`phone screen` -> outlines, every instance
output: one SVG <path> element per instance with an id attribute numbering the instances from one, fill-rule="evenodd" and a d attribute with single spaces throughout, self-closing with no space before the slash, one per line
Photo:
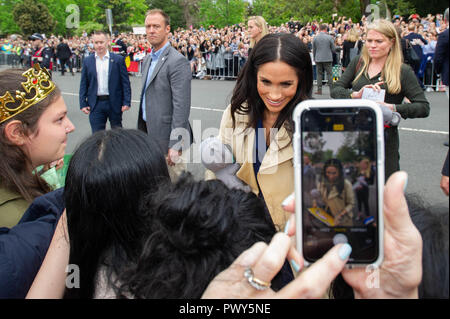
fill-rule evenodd
<path id="1" fill-rule="evenodd" d="M 300 148 L 301 152 L 302 218 L 303 253 L 306 260 L 311 263 L 319 259 L 337 243 L 349 243 L 352 247 L 352 253 L 348 262 L 356 264 L 369 264 L 376 261 L 379 253 L 378 248 L 378 206 L 377 153 L 376 114 L 370 107 L 342 109 L 324 108 L 311 108 L 301 113 L 301 131 Z"/>

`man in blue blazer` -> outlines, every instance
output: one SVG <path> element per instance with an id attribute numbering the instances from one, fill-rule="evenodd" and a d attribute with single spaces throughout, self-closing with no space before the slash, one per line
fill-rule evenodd
<path id="1" fill-rule="evenodd" d="M 94 33 L 92 37 L 94 44 L 95 53 L 86 58 L 83 63 L 79 95 L 81 111 L 89 115 L 89 119 L 93 134 L 100 130 L 104 130 L 108 119 L 112 128 L 122 127 L 122 113 L 130 108 L 131 102 L 131 87 L 125 63 L 124 58 L 108 51 L 108 36 L 103 32 L 99 31 Z"/>

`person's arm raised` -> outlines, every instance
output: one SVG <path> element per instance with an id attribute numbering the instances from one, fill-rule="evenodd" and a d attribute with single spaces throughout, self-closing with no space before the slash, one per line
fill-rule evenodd
<path id="1" fill-rule="evenodd" d="M 70 247 L 67 228 L 67 222 L 66 211 L 64 211 L 59 220 L 47 253 L 38 273 L 35 278 L 31 287 L 28 292 L 26 299 L 59 299 L 63 297 L 65 288 L 66 276 L 66 268 L 69 261 Z"/>

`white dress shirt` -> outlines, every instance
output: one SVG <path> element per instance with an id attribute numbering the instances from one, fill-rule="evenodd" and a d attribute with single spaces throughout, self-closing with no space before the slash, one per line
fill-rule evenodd
<path id="1" fill-rule="evenodd" d="M 108 51 L 103 58 L 100 58 L 95 52 L 96 66 L 97 75 L 98 89 L 97 94 L 98 96 L 103 95 L 109 95 L 108 81 L 109 71 L 109 65 L 110 61 L 109 60 L 110 56 Z"/>

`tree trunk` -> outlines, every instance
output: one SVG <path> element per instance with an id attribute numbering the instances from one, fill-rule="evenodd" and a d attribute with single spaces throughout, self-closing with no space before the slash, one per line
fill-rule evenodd
<path id="1" fill-rule="evenodd" d="M 334 13 L 338 12 L 338 8 L 340 3 L 340 0 L 334 0 L 333 3 L 333 13 Z"/>
<path id="2" fill-rule="evenodd" d="M 360 5 L 361 15 L 364 16 L 362 15 L 367 15 L 367 13 L 365 11 L 367 7 L 370 3 L 370 0 L 360 0 Z"/>
<path id="3" fill-rule="evenodd" d="M 186 27 L 189 28 L 194 23 L 194 19 L 190 12 L 192 7 L 197 7 L 197 1 L 199 0 L 182 0 L 183 12 L 186 24 Z"/>

